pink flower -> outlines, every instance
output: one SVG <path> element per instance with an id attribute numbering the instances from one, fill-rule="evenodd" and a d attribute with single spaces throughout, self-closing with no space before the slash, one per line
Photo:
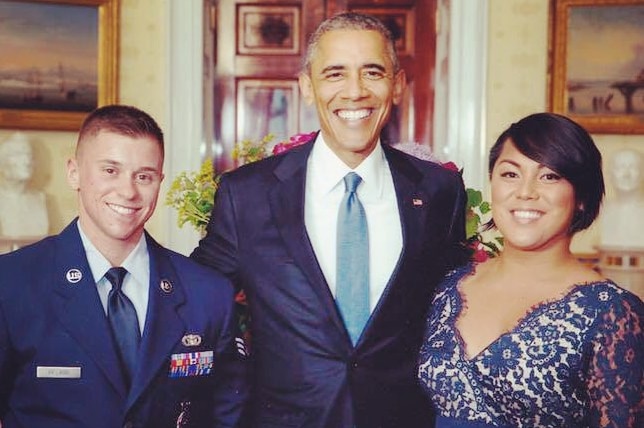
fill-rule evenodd
<path id="1" fill-rule="evenodd" d="M 290 137 L 288 141 L 284 141 L 279 143 L 274 146 L 272 153 L 275 155 L 282 153 L 289 150 L 294 147 L 304 144 L 312 140 L 315 136 L 317 132 L 307 133 L 297 134 Z"/>

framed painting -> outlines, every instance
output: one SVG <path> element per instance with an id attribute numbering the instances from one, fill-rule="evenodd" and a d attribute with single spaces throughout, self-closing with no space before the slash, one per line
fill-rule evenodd
<path id="1" fill-rule="evenodd" d="M 0 127 L 20 129 L 78 130 L 86 114 L 101 105 L 117 102 L 118 86 L 118 62 L 119 0 L 2 0 L 0 4 L 0 39 L 2 43 L 3 59 L 0 63 Z"/>
<path id="2" fill-rule="evenodd" d="M 299 107 L 299 93 L 297 80 L 240 79 L 237 83 L 237 141 L 248 139 L 258 141 L 271 132 L 275 137 L 274 143 L 287 139 L 298 131 Z"/>
<path id="3" fill-rule="evenodd" d="M 300 51 L 300 6 L 258 5 L 251 5 L 243 4 L 238 6 L 237 15 L 237 53 L 243 55 L 298 55 Z"/>
<path id="4" fill-rule="evenodd" d="M 550 24 L 549 103 L 551 111 L 571 117 L 592 133 L 617 134 L 644 134 L 644 24 L 644 0 L 550 0 Z"/>

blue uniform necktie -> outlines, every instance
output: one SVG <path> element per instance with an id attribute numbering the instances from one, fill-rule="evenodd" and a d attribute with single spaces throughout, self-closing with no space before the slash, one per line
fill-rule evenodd
<path id="1" fill-rule="evenodd" d="M 131 301 L 123 292 L 121 287 L 123 280 L 127 273 L 127 269 L 120 267 L 114 267 L 109 269 L 105 276 L 112 285 L 112 288 L 108 296 L 108 320 L 112 330 L 113 336 L 116 342 L 120 360 L 128 385 L 131 383 L 135 369 L 140 338 L 139 326 L 136 311 Z"/>
<path id="2" fill-rule="evenodd" d="M 360 176 L 352 172 L 344 176 L 345 193 L 340 205 L 338 214 L 337 239 L 336 300 L 354 346 L 358 340 L 370 315 L 369 294 L 369 246 L 366 213 L 355 191 L 362 180 Z"/>

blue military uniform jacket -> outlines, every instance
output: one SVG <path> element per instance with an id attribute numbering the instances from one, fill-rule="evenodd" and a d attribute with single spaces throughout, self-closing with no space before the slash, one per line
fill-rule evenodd
<path id="1" fill-rule="evenodd" d="M 3 428 L 24 427 L 55 427 L 112 428 L 121 426 L 136 427 L 231 427 L 235 425 L 247 394 L 243 345 L 235 338 L 237 329 L 232 288 L 228 281 L 215 272 L 161 246 L 146 234 L 150 263 L 150 285 L 148 311 L 141 344 L 138 366 L 130 390 L 126 388 L 109 328 L 85 254 L 75 220 L 60 235 L 47 238 L 33 245 L 0 257 L 0 418 Z"/>

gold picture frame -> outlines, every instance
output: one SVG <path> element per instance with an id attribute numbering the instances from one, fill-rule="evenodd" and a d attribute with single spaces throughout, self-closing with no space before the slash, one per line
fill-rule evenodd
<path id="1" fill-rule="evenodd" d="M 0 64 L 0 128 L 52 130 L 78 130 L 87 113 L 99 106 L 118 102 L 119 14 L 121 0 L 4 0 L 0 4 L 0 18 L 3 23 L 0 33 L 4 40 L 9 40 L 2 49 L 10 60 Z"/>
<path id="2" fill-rule="evenodd" d="M 569 116 L 592 133 L 605 134 L 644 134 L 644 60 L 635 54 L 636 46 L 644 41 L 644 0 L 551 0 L 550 6 L 549 75 L 549 107 L 551 111 Z"/>

